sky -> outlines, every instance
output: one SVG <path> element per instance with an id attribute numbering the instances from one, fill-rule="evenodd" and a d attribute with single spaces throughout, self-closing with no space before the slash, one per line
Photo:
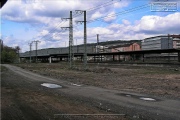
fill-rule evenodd
<path id="1" fill-rule="evenodd" d="M 174 34 L 180 34 L 180 5 L 180 0 L 124 0 L 8 0 L 6 4 L 2 7 L 0 11 L 1 15 L 1 26 L 0 35 L 5 45 L 13 47 L 18 46 L 21 48 L 21 52 L 29 51 L 29 43 L 35 40 L 39 40 L 38 49 L 51 48 L 63 47 L 67 47 L 69 43 L 69 30 L 62 29 L 62 27 L 69 27 L 69 20 L 64 20 L 61 18 L 69 18 L 70 14 L 71 10 L 73 14 L 73 35 L 74 45 L 83 44 L 84 34 L 84 25 L 76 22 L 77 21 L 84 21 L 84 12 L 75 12 L 78 10 L 86 11 L 87 27 L 87 43 L 95 43 L 97 40 L 97 34 L 99 34 L 99 42 L 117 40 L 141 40 L 149 37 L 161 35 Z M 177 3 L 177 8 L 173 6 L 174 11 L 163 9 L 165 8 L 157 7 L 162 11 L 154 11 L 154 3 L 157 4 L 157 2 L 160 3 Z M 33 43 L 32 49 L 35 49 L 35 43 Z"/>

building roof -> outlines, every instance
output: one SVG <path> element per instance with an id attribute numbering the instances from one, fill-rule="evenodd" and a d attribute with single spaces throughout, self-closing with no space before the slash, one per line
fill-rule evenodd
<path id="1" fill-rule="evenodd" d="M 158 35 L 160 36 L 155 36 L 146 38 L 143 40 L 150 39 L 160 37 L 168 37 L 168 35 Z M 180 35 L 173 35 L 175 34 L 171 35 L 169 33 L 169 37 L 174 38 L 180 38 Z"/>
<path id="2" fill-rule="evenodd" d="M 173 35 L 175 34 L 171 35 L 170 36 L 174 38 L 179 38 L 180 40 L 180 34 L 178 35 Z"/>
<path id="3" fill-rule="evenodd" d="M 143 40 L 150 39 L 160 37 L 169 37 L 166 35 L 163 35 L 159 36 L 155 36 L 146 38 Z"/>

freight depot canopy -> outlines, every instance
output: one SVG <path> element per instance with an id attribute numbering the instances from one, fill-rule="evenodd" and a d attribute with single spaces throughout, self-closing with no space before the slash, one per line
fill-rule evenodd
<path id="1" fill-rule="evenodd" d="M 135 51 L 131 51 L 117 52 L 103 53 L 91 53 L 87 55 L 89 56 L 104 55 L 122 55 L 137 54 L 145 54 L 160 53 L 167 53 L 180 52 L 180 49 L 160 49 L 158 50 L 145 50 Z"/>
<path id="2" fill-rule="evenodd" d="M 88 53 L 87 56 L 92 56 L 107 55 L 124 55 L 139 54 L 147 54 L 162 53 L 180 53 L 180 49 L 160 49 L 158 50 L 148 50 L 132 51 L 116 52 L 100 53 Z M 47 56 L 56 57 L 67 57 L 68 55 L 68 53 L 64 54 L 55 54 L 43 55 L 39 56 L 38 54 L 38 57 L 49 57 Z M 84 53 L 74 53 L 74 56 L 83 56 Z M 20 56 L 22 58 L 26 58 L 30 56 L 24 56 L 26 57 Z"/>

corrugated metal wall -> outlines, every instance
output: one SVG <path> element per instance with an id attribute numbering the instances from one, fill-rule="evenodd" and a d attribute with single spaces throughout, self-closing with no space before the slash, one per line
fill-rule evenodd
<path id="1" fill-rule="evenodd" d="M 148 50 L 163 49 L 172 49 L 173 47 L 173 39 L 171 38 L 169 38 L 169 41 L 167 36 L 161 36 L 163 37 L 159 36 L 158 37 L 148 38 L 144 40 L 143 41 L 141 45 L 143 46 L 141 46 L 142 50 Z"/>
<path id="2" fill-rule="evenodd" d="M 161 49 L 172 49 L 173 47 L 173 39 L 171 37 L 168 41 L 168 38 L 161 38 Z"/>
<path id="3" fill-rule="evenodd" d="M 37 55 L 40 56 L 47 56 L 53 54 L 67 54 L 69 52 L 69 48 L 67 47 L 63 48 L 50 48 L 37 50 Z M 84 46 L 82 45 L 80 46 L 74 46 L 73 49 L 73 53 L 84 53 Z M 87 53 L 95 53 L 95 47 L 94 45 L 92 46 L 87 46 Z M 30 52 L 28 51 L 29 52 L 21 53 L 20 52 L 20 57 L 28 57 L 30 56 Z M 34 50 L 32 51 L 31 52 L 31 56 L 36 56 L 36 51 Z"/>

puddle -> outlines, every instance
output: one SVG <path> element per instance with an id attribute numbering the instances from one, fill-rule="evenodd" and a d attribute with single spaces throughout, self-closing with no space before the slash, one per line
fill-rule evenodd
<path id="1" fill-rule="evenodd" d="M 127 95 L 125 96 L 130 97 L 132 96 L 127 94 Z"/>
<path id="2" fill-rule="evenodd" d="M 80 85 L 71 83 L 73 84 L 70 85 L 78 86 L 79 87 L 83 85 Z"/>
<path id="3" fill-rule="evenodd" d="M 55 84 L 48 83 L 45 83 L 41 84 L 42 86 L 50 88 L 62 88 L 62 86 Z"/>
<path id="4" fill-rule="evenodd" d="M 157 101 L 155 99 L 151 98 L 140 97 L 141 100 L 150 101 Z"/>
<path id="5" fill-rule="evenodd" d="M 138 99 L 146 101 L 150 101 L 154 102 L 161 101 L 161 100 L 156 98 L 156 99 L 149 97 L 142 96 L 130 94 L 121 93 L 117 93 L 117 95 L 124 96 L 126 97 Z"/>

